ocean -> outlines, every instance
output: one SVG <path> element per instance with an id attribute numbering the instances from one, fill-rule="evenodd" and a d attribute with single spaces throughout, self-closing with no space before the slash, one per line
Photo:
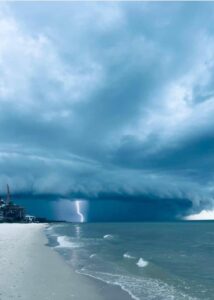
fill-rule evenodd
<path id="1" fill-rule="evenodd" d="M 81 223 L 77 224 L 65 223 L 53 224 L 48 227 L 46 232 L 49 239 L 49 245 L 61 254 L 76 272 L 92 277 L 112 285 L 118 285 L 134 299 L 159 300 L 167 300 L 198 299 L 209 300 L 214 299 L 214 222 L 178 222 L 166 223 Z"/>

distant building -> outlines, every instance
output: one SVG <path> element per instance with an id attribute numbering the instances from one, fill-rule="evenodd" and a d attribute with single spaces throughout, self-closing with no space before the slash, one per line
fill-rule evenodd
<path id="1" fill-rule="evenodd" d="M 25 215 L 24 221 L 27 223 L 30 223 L 37 222 L 37 218 L 35 216 L 29 215 Z"/>
<path id="2" fill-rule="evenodd" d="M 3 222 L 4 220 L 4 214 L 2 210 L 1 209 L 0 207 L 0 222 Z"/>
<path id="3" fill-rule="evenodd" d="M 22 207 L 13 203 L 11 200 L 10 191 L 8 184 L 7 186 L 7 195 L 6 200 L 0 199 L 0 222 L 20 222 L 24 221 L 25 217 L 25 209 Z"/>
<path id="4" fill-rule="evenodd" d="M 14 202 L 11 202 L 7 205 L 6 205 L 3 207 L 1 209 L 3 213 L 4 221 L 11 222 L 23 221 L 25 216 L 25 209 L 18 205 L 12 203 Z"/>

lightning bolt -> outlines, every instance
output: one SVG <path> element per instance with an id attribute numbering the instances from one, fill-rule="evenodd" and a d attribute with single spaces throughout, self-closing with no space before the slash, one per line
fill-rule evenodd
<path id="1" fill-rule="evenodd" d="M 77 214 L 78 214 L 80 218 L 80 222 L 84 222 L 84 216 L 81 212 L 81 202 L 78 200 L 75 201 L 75 202 Z"/>

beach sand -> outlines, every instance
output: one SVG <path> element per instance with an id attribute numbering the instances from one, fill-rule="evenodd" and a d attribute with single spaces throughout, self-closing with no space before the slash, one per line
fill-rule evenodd
<path id="1" fill-rule="evenodd" d="M 0 300 L 18 299 L 21 300 L 56 300 L 54 299 L 63 300 L 71 299 L 82 300 L 131 300 L 130 296 L 118 287 L 106 284 L 100 281 L 76 273 L 72 269 L 62 258 L 59 254 L 54 251 L 53 248 L 47 246 L 47 239 L 44 233 L 45 224 L 0 224 Z"/>

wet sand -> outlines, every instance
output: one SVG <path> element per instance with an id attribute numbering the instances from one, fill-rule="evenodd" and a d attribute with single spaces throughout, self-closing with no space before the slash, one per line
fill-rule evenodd
<path id="1" fill-rule="evenodd" d="M 70 299 L 83 300 L 130 300 L 131 298 L 128 294 L 116 286 L 109 285 L 98 280 L 81 275 L 73 271 L 71 267 L 67 265 L 60 255 L 51 248 L 47 246 L 47 239 L 44 233 L 45 224 L 0 224 L 0 300 L 18 299 L 22 300 L 46 300 L 66 300 Z"/>

